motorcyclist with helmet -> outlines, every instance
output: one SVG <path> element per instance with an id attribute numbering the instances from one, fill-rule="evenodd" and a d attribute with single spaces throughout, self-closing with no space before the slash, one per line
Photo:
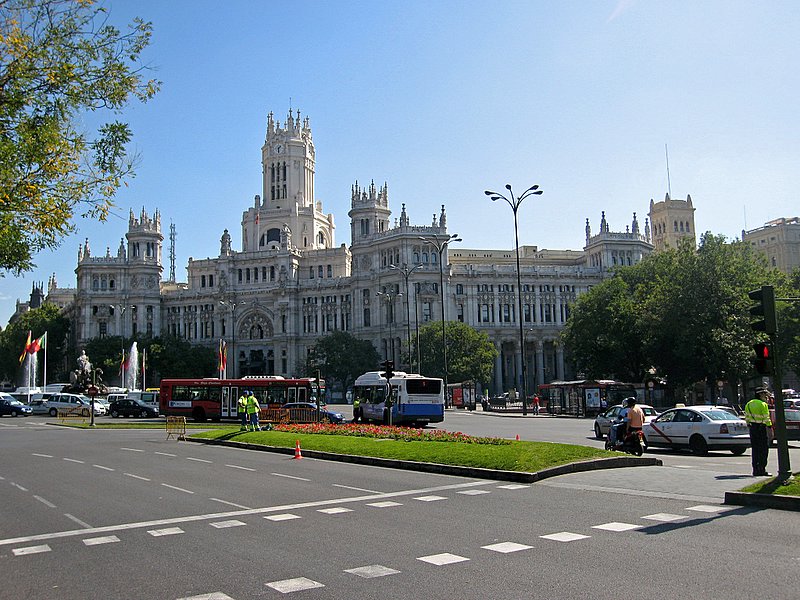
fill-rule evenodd
<path id="1" fill-rule="evenodd" d="M 609 447 L 612 449 L 619 445 L 623 445 L 626 438 L 629 434 L 641 431 L 644 423 L 644 414 L 641 408 L 637 406 L 635 397 L 629 397 L 625 399 L 626 406 L 619 414 L 619 422 L 613 425 L 609 432 Z"/>

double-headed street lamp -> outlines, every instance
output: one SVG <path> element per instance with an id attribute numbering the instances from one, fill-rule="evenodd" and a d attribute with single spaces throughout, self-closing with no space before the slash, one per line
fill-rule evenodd
<path id="1" fill-rule="evenodd" d="M 444 378 L 443 379 L 445 387 L 445 397 L 447 393 L 448 376 L 446 330 L 445 329 L 446 319 L 445 298 L 443 280 L 443 254 L 451 242 L 460 242 L 463 240 L 456 234 L 452 234 L 445 238 L 441 239 L 435 236 L 429 237 L 424 237 L 420 236 L 419 239 L 435 248 L 439 257 L 441 304 L 442 338 Z"/>
<path id="2" fill-rule="evenodd" d="M 405 283 L 405 301 L 406 311 L 407 333 L 407 341 L 409 372 L 413 372 L 413 364 L 411 348 L 410 314 L 410 312 L 409 278 L 412 272 L 417 269 L 422 267 L 421 263 L 409 268 L 407 264 L 403 263 L 402 267 L 393 264 L 389 265 L 389 269 L 397 271 L 403 276 Z"/>
<path id="3" fill-rule="evenodd" d="M 396 297 L 404 295 L 401 293 L 397 293 L 394 289 L 390 289 L 388 292 L 380 291 L 375 294 L 387 302 L 387 322 L 389 326 L 389 338 L 390 350 L 387 354 L 386 359 L 394 362 L 395 359 L 394 354 L 394 342 L 393 338 L 392 325 L 394 318 L 394 302 Z"/>
<path id="4" fill-rule="evenodd" d="M 544 192 L 539 189 L 539 185 L 534 185 L 528 189 L 519 197 L 515 197 L 510 184 L 506 184 L 505 187 L 510 195 L 510 199 L 502 194 L 492 191 L 486 190 L 485 194 L 490 197 L 492 201 L 502 199 L 506 201 L 512 209 L 514 217 L 515 244 L 516 256 L 517 294 L 518 304 L 519 339 L 522 365 L 521 370 L 521 387 L 523 398 L 523 415 L 527 415 L 527 396 L 525 344 L 523 324 L 522 301 L 522 293 L 519 250 L 518 225 L 518 209 L 523 200 L 529 196 L 534 195 L 540 195 Z"/>
<path id="5" fill-rule="evenodd" d="M 219 300 L 220 305 L 228 306 L 231 310 L 232 314 L 232 343 L 231 343 L 233 359 L 233 378 L 236 378 L 237 374 L 237 368 L 238 358 L 236 354 L 235 342 L 236 324 L 236 312 L 237 306 L 248 304 L 245 302 L 236 302 L 232 300 Z"/>

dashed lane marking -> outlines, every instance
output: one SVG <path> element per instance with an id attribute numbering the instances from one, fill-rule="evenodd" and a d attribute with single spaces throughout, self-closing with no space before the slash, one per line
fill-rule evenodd
<path id="1" fill-rule="evenodd" d="M 711 505 L 697 505 L 692 507 L 689 507 L 685 510 L 693 511 L 709 513 L 721 513 L 730 511 L 735 510 L 740 507 L 733 506 Z"/>
<path id="2" fill-rule="evenodd" d="M 25 492 L 29 491 L 29 490 L 21 485 L 14 482 L 10 482 L 12 486 L 17 488 L 22 491 Z"/>
<path id="3" fill-rule="evenodd" d="M 103 470 L 112 472 L 116 470 L 115 469 L 108 467 L 100 465 L 94 464 L 93 467 Z"/>
<path id="4" fill-rule="evenodd" d="M 141 476 L 135 474 L 127 473 L 127 472 L 123 475 L 133 478 L 145 481 L 151 481 L 151 479 Z"/>
<path id="5" fill-rule="evenodd" d="M 187 457 L 186 460 L 187 460 L 204 463 L 209 464 L 213 464 L 212 461 L 204 459 L 197 458 L 191 457 Z"/>
<path id="6" fill-rule="evenodd" d="M 221 503 L 227 505 L 242 509 L 243 510 L 252 510 L 252 509 L 243 505 L 212 497 L 213 498 L 209 498 L 210 500 Z"/>
<path id="7" fill-rule="evenodd" d="M 276 522 L 297 519 L 303 518 L 301 516 L 289 513 L 284 513 L 282 514 L 272 515 L 268 515 L 264 517 L 265 519 Z"/>
<path id="8" fill-rule="evenodd" d="M 589 538 L 590 536 L 568 532 L 561 532 L 557 533 L 539 536 L 541 538 L 561 542 L 570 542 Z"/>
<path id="9" fill-rule="evenodd" d="M 627 523 L 615 522 L 611 522 L 605 524 L 593 526 L 592 528 L 597 529 L 616 532 L 621 532 L 636 529 L 642 527 L 639 525 L 631 524 Z"/>
<path id="10" fill-rule="evenodd" d="M 279 473 L 271 473 L 271 475 L 300 481 L 305 481 L 307 482 L 311 480 L 306 478 L 296 476 Z"/>
<path id="11" fill-rule="evenodd" d="M 264 585 L 282 593 L 287 593 L 325 587 L 322 583 L 317 582 L 304 577 L 296 578 L 267 583 Z"/>
<path id="12" fill-rule="evenodd" d="M 183 534 L 184 532 L 181 528 L 177 527 L 170 527 L 172 528 L 167 528 L 151 530 L 148 530 L 147 533 L 154 537 L 159 537 L 171 535 Z"/>
<path id="13" fill-rule="evenodd" d="M 363 578 L 372 578 L 386 576 L 400 573 L 400 571 L 380 565 L 372 565 L 344 570 L 344 572 L 356 575 Z"/>
<path id="14" fill-rule="evenodd" d="M 440 554 L 419 557 L 416 559 L 437 566 L 441 566 L 461 562 L 468 561 L 471 559 L 450 553 L 442 553 Z"/>
<path id="15" fill-rule="evenodd" d="M 247 525 L 243 522 L 238 520 L 225 520 L 227 521 L 213 522 L 210 523 L 211 526 L 219 529 L 235 527 Z"/>
<path id="16" fill-rule="evenodd" d="M 458 494 L 469 495 L 479 495 L 492 493 L 490 491 L 486 490 L 480 490 L 474 489 L 472 490 L 465 490 L 457 492 Z"/>
<path id="17" fill-rule="evenodd" d="M 77 459 L 70 458 L 64 457 L 62 460 L 69 462 L 80 464 L 85 464 L 85 461 Z"/>
<path id="18" fill-rule="evenodd" d="M 47 458 L 53 458 L 53 455 L 38 453 L 32 453 L 32 456 Z"/>
<path id="19" fill-rule="evenodd" d="M 342 507 L 331 507 L 333 508 L 318 509 L 318 512 L 331 515 L 336 514 L 341 514 L 354 511 L 353 509 Z"/>
<path id="20" fill-rule="evenodd" d="M 251 472 L 255 472 L 257 470 L 255 469 L 237 465 L 227 464 L 224 466 L 231 468 L 243 470 Z"/>
<path id="21" fill-rule="evenodd" d="M 234 600 L 231 597 L 221 592 L 213 592 L 187 597 L 180 598 L 176 600 Z"/>
<path id="22" fill-rule="evenodd" d="M 679 520 L 685 518 L 685 516 L 666 513 L 658 513 L 650 515 L 641 517 L 643 519 L 651 520 L 661 522 L 670 522 Z"/>
<path id="23" fill-rule="evenodd" d="M 533 546 L 511 542 L 502 542 L 481 547 L 484 549 L 501 553 L 509 553 L 516 552 L 533 548 Z"/>
<path id="24" fill-rule="evenodd" d="M 430 502 L 443 500 L 447 500 L 447 498 L 442 496 L 434 495 L 429 495 L 427 496 L 415 497 L 414 500 L 417 500 L 425 502 Z"/>
<path id="25" fill-rule="evenodd" d="M 161 485 L 170 489 L 171 489 L 189 494 L 193 494 L 196 492 L 182 488 L 168 484 L 164 483 L 161 483 Z"/>
<path id="26" fill-rule="evenodd" d="M 402 506 L 402 503 L 391 501 L 382 501 L 384 502 L 367 503 L 367 507 L 368 506 L 379 508 L 386 508 L 398 506 Z"/>
<path id="27" fill-rule="evenodd" d="M 64 516 L 86 529 L 93 529 L 91 525 L 72 515 L 65 512 Z"/>
<path id="28" fill-rule="evenodd" d="M 102 544 L 115 543 L 120 541 L 119 537 L 111 535 L 113 536 L 105 536 L 92 538 L 82 539 L 83 543 L 87 546 L 102 545 Z"/>
<path id="29" fill-rule="evenodd" d="M 121 447 L 120 450 L 133 452 L 137 452 L 141 453 L 145 452 L 145 451 L 141 449 L 137 449 L 125 447 Z"/>
<path id="30" fill-rule="evenodd" d="M 504 485 L 500 485 L 496 487 L 499 489 L 516 490 L 521 489 L 525 489 L 530 487 L 530 485 L 520 484 L 508 484 Z"/>
<path id="31" fill-rule="evenodd" d="M 13 549 L 12 552 L 15 556 L 27 555 L 48 552 L 52 551 L 49 545 L 39 545 L 35 546 L 20 548 Z"/>
<path id="32" fill-rule="evenodd" d="M 168 453 L 157 451 L 155 451 L 154 454 L 163 456 L 172 457 L 177 457 L 177 455 L 176 454 Z"/>
<path id="33" fill-rule="evenodd" d="M 333 487 L 343 488 L 344 489 L 348 489 L 356 491 L 360 491 L 368 493 L 380 493 L 379 491 L 361 488 L 350 486 L 339 484 L 332 484 Z"/>
<path id="34" fill-rule="evenodd" d="M 50 508 L 56 508 L 56 505 L 41 497 L 37 495 L 33 495 L 33 498 L 49 507 Z"/>

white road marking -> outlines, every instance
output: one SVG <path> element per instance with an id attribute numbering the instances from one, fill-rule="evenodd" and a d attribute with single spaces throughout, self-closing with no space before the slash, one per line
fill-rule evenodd
<path id="1" fill-rule="evenodd" d="M 429 495 L 427 496 L 415 497 L 414 500 L 422 501 L 425 502 L 429 502 L 442 500 L 446 500 L 447 498 L 442 496 L 434 495 Z"/>
<path id="2" fill-rule="evenodd" d="M 343 488 L 344 489 L 348 489 L 356 491 L 360 491 L 370 493 L 380 493 L 379 491 L 355 487 L 339 484 L 332 484 L 333 487 Z"/>
<path id="3" fill-rule="evenodd" d="M 592 536 L 589 536 L 567 532 L 561 532 L 557 533 L 540 536 L 541 538 L 555 541 L 564 542 L 570 542 L 588 538 Z"/>
<path id="4" fill-rule="evenodd" d="M 402 506 L 402 504 L 397 502 L 391 501 L 385 501 L 381 502 L 369 503 L 366 505 L 379 508 L 385 508 L 398 506 Z"/>
<path id="5" fill-rule="evenodd" d="M 194 494 L 196 492 L 175 486 L 170 485 L 165 483 L 161 483 L 162 486 L 178 491 L 179 491 L 190 494 Z"/>
<path id="6" fill-rule="evenodd" d="M 34 453 L 32 453 L 32 457 L 33 456 L 48 458 L 53 458 L 53 456 L 48 454 Z"/>
<path id="7" fill-rule="evenodd" d="M 17 556 L 48 552 L 52 551 L 49 545 L 40 545 L 38 546 L 34 546 L 22 548 L 17 548 L 12 550 L 13 554 Z"/>
<path id="8" fill-rule="evenodd" d="M 520 551 L 533 548 L 533 546 L 511 542 L 503 542 L 485 546 L 482 546 L 482 548 L 488 550 L 501 553 L 508 553 Z"/>
<path id="9" fill-rule="evenodd" d="M 127 451 L 144 453 L 144 450 L 125 447 L 121 447 L 120 450 Z"/>
<path id="10" fill-rule="evenodd" d="M 227 521 L 213 522 L 210 523 L 211 526 L 219 529 L 226 528 L 241 526 L 247 525 L 243 522 L 238 520 L 225 520 Z"/>
<path id="11" fill-rule="evenodd" d="M 78 524 L 86 529 L 93 529 L 91 525 L 70 514 L 64 512 L 64 516 Z"/>
<path id="12" fill-rule="evenodd" d="M 167 528 L 152 530 L 147 531 L 147 533 L 154 537 L 158 537 L 172 535 L 181 534 L 185 532 L 179 527 L 173 527 L 171 528 Z"/>
<path id="13" fill-rule="evenodd" d="M 404 490 L 373 495 L 348 497 L 305 502 L 301 503 L 265 507 L 220 513 L 203 514 L 128 523 L 91 528 L 91 533 L 109 533 L 160 526 L 211 520 L 269 513 L 276 513 L 307 508 L 314 508 L 347 503 L 358 503 L 404 497 L 427 493 L 464 489 L 493 484 L 488 479 L 463 483 L 450 484 L 428 488 Z M 64 531 L 0 539 L 0 547 L 36 541 L 42 541 L 87 535 L 87 530 L 68 530 Z M 221 500 L 212 498 L 211 499 L 219 502 Z"/>
<path id="14" fill-rule="evenodd" d="M 372 578 L 396 574 L 400 573 L 400 571 L 380 565 L 372 565 L 344 570 L 344 572 L 353 574 L 363 578 Z"/>
<path id="15" fill-rule="evenodd" d="M 504 485 L 500 485 L 496 487 L 499 489 L 516 490 L 521 489 L 525 489 L 531 487 L 530 485 L 520 484 L 508 484 Z"/>
<path id="16" fill-rule="evenodd" d="M 156 451 L 155 450 L 154 454 L 164 456 L 173 457 L 177 457 L 177 455 L 175 454 L 168 453 Z"/>
<path id="17" fill-rule="evenodd" d="M 490 491 L 486 490 L 478 490 L 472 489 L 474 490 L 466 490 L 457 492 L 458 494 L 469 495 L 479 495 L 492 493 Z"/>
<path id="18" fill-rule="evenodd" d="M 616 532 L 621 532 L 636 529 L 642 527 L 639 525 L 617 522 L 611 522 L 604 524 L 591 527 L 597 529 Z"/>
<path id="19" fill-rule="evenodd" d="M 123 474 L 129 477 L 145 481 L 151 481 L 150 479 L 145 477 L 134 474 L 128 473 L 127 472 Z"/>
<path id="20" fill-rule="evenodd" d="M 27 492 L 28 490 L 28 489 L 19 484 L 15 483 L 16 482 L 11 482 L 11 485 L 15 487 L 24 492 Z"/>
<path id="21" fill-rule="evenodd" d="M 267 583 L 264 585 L 282 593 L 287 593 L 325 587 L 323 584 L 304 577 L 296 578 Z"/>
<path id="22" fill-rule="evenodd" d="M 186 459 L 192 461 L 210 464 L 212 464 L 212 461 L 198 458 L 191 457 L 187 457 Z"/>
<path id="23" fill-rule="evenodd" d="M 111 472 L 115 471 L 115 469 L 100 465 L 94 464 L 93 467 L 103 470 L 107 471 L 111 471 Z"/>
<path id="24" fill-rule="evenodd" d="M 88 546 L 100 545 L 110 543 L 115 543 L 120 541 L 119 537 L 111 535 L 113 536 L 106 536 L 93 538 L 89 538 L 82 540 L 85 545 Z"/>
<path id="25" fill-rule="evenodd" d="M 416 558 L 418 560 L 432 564 L 437 566 L 441 566 L 460 562 L 469 561 L 470 559 L 468 558 L 448 553 L 444 553 L 440 554 L 432 555 Z"/>
<path id="26" fill-rule="evenodd" d="M 176 600 L 234 600 L 231 597 L 221 592 L 211 592 L 213 593 L 202 594 L 189 597 L 184 597 Z"/>
<path id="27" fill-rule="evenodd" d="M 685 518 L 685 516 L 666 513 L 656 513 L 656 514 L 640 517 L 644 519 L 662 522 L 670 522 L 678 520 Z"/>
<path id="28" fill-rule="evenodd" d="M 735 510 L 740 507 L 731 506 L 713 505 L 696 505 L 698 506 L 689 507 L 685 510 L 693 511 L 709 513 L 718 513 L 730 511 Z"/>
<path id="29" fill-rule="evenodd" d="M 298 519 L 302 518 L 298 515 L 287 513 L 282 513 L 284 514 L 270 515 L 263 517 L 268 520 L 276 522 L 288 520 Z"/>
<path id="30" fill-rule="evenodd" d="M 252 510 L 251 508 L 238 504 L 224 500 L 211 497 L 213 498 L 208 498 L 213 501 L 214 501 L 231 506 L 245 510 Z"/>
<path id="31" fill-rule="evenodd" d="M 224 466 L 228 467 L 247 471 L 254 472 L 257 470 L 255 469 L 241 466 L 237 465 L 227 464 Z"/>
<path id="32" fill-rule="evenodd" d="M 37 495 L 33 495 L 33 498 L 49 507 L 50 508 L 56 508 L 56 505 L 55 505 L 47 500 Z"/>
<path id="33" fill-rule="evenodd" d="M 305 478 L 301 477 L 284 474 L 278 473 L 271 473 L 271 475 L 291 479 L 302 481 L 310 481 L 310 479 Z"/>
<path id="34" fill-rule="evenodd" d="M 342 507 L 331 507 L 333 508 L 318 509 L 317 513 L 318 512 L 331 515 L 336 514 L 340 514 L 354 511 L 353 509 Z"/>
<path id="35" fill-rule="evenodd" d="M 69 462 L 81 464 L 85 464 L 85 461 L 76 459 L 68 458 L 64 457 L 62 460 Z"/>

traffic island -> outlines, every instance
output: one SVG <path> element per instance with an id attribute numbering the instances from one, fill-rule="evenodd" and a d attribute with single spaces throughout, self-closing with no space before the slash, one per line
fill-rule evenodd
<path id="1" fill-rule="evenodd" d="M 725 492 L 725 504 L 787 510 L 800 511 L 800 479 L 796 473 L 786 484 L 782 483 L 775 478 L 759 482 L 735 492 Z"/>

